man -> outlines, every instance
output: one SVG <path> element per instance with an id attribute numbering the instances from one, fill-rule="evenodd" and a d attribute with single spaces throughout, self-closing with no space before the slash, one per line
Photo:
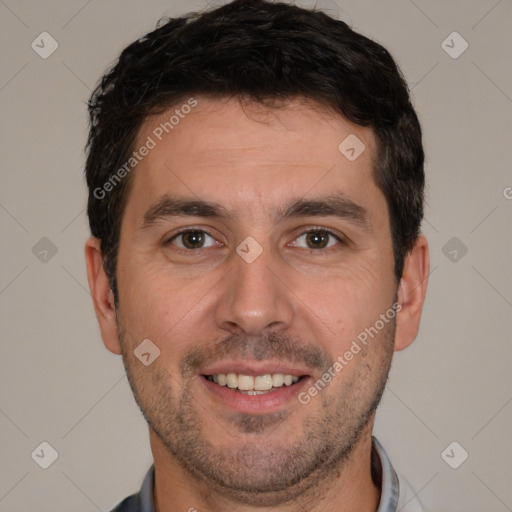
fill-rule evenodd
<path id="1" fill-rule="evenodd" d="M 418 232 L 423 215 L 424 159 L 420 127 L 401 74 L 385 49 L 323 13 L 261 0 L 237 0 L 211 11 L 172 20 L 127 47 L 93 94 L 90 103 L 91 123 L 86 171 L 89 193 L 88 211 L 92 234 L 85 247 L 90 288 L 105 347 L 121 356 L 136 400 L 148 424 L 154 461 L 139 492 L 120 503 L 115 511 L 335 511 L 380 512 L 421 510 L 412 490 L 397 476 L 382 446 L 372 435 L 375 413 L 385 387 L 393 353 L 409 346 L 417 334 L 426 288 L 429 264 L 427 240 Z"/>

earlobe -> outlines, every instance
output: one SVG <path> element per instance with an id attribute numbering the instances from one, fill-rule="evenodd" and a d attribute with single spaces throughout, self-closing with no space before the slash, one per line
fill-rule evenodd
<path id="1" fill-rule="evenodd" d="M 85 254 L 89 286 L 103 341 L 107 349 L 117 355 L 122 354 L 117 332 L 116 312 L 113 293 L 111 289 L 108 277 L 104 269 L 101 248 L 101 241 L 96 238 L 92 237 L 85 243 Z"/>
<path id="2" fill-rule="evenodd" d="M 412 250 L 408 254 L 405 260 L 403 272 L 398 291 L 398 301 L 400 305 L 400 311 L 397 316 L 395 339 L 395 351 L 399 351 L 408 347 L 416 338 L 419 327 L 428 281 L 430 263 L 428 245 L 427 239 L 423 235 L 419 235 Z"/>

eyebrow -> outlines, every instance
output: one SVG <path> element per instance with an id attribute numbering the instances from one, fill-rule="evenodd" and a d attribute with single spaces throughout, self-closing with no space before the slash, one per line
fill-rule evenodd
<path id="1" fill-rule="evenodd" d="M 368 233 L 372 232 L 368 211 L 342 193 L 334 193 L 327 196 L 308 200 L 301 198 L 295 199 L 273 211 L 276 222 L 292 218 L 330 216 L 346 220 Z M 144 215 L 141 229 L 145 229 L 159 222 L 170 218 L 187 216 L 211 218 L 216 218 L 222 220 L 229 220 L 238 218 L 238 212 L 229 210 L 221 204 L 192 198 L 173 196 L 165 194 L 155 204 L 148 209 Z"/>

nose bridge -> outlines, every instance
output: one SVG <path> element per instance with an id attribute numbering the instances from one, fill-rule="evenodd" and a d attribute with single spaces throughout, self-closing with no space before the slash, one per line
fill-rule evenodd
<path id="1" fill-rule="evenodd" d="M 271 250 L 262 246 L 251 237 L 247 237 L 237 248 L 236 252 L 232 256 L 232 269 L 226 277 L 226 282 L 216 308 L 217 322 L 220 327 L 233 331 L 242 331 L 249 335 L 262 335 L 269 327 L 283 329 L 291 324 L 293 309 L 287 289 L 276 275 L 279 271 L 279 259 L 274 257 Z"/>

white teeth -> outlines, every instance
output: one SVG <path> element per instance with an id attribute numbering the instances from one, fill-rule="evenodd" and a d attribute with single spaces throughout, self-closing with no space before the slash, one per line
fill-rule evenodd
<path id="1" fill-rule="evenodd" d="M 255 377 L 254 382 L 254 390 L 262 391 L 269 390 L 272 388 L 272 375 L 268 374 L 263 375 Z"/>
<path id="2" fill-rule="evenodd" d="M 262 394 L 276 388 L 282 387 L 284 385 L 289 386 L 299 381 L 300 376 L 279 373 L 273 374 L 266 374 L 254 377 L 249 375 L 231 373 L 225 374 L 220 373 L 210 377 L 211 380 L 221 386 L 226 386 L 229 388 L 236 389 L 249 395 Z"/>
<path id="3" fill-rule="evenodd" d="M 238 374 L 238 389 L 241 390 L 246 390 L 246 391 L 255 389 L 254 388 L 254 377 L 240 374 L 239 376 Z"/>
<path id="4" fill-rule="evenodd" d="M 237 374 L 233 373 L 228 373 L 226 376 L 226 382 L 228 387 L 233 389 L 238 387 L 238 379 Z"/>
<path id="5" fill-rule="evenodd" d="M 272 383 L 273 387 L 279 387 L 283 386 L 284 382 L 284 375 L 282 374 L 273 374 L 272 379 Z"/>

